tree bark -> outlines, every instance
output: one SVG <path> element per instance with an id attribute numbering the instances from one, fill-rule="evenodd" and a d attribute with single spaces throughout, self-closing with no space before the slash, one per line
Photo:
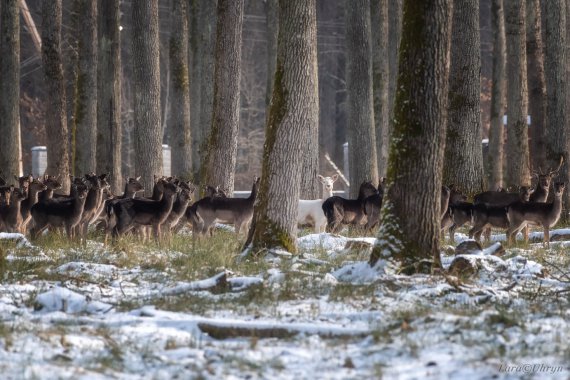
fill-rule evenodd
<path id="1" fill-rule="evenodd" d="M 99 4 L 98 45 L 97 107 L 97 135 L 96 140 L 97 152 L 96 157 L 98 173 L 110 173 L 112 190 L 116 195 L 122 190 L 121 151 L 122 138 L 121 129 L 121 76 L 120 33 L 119 29 L 120 21 L 120 0 L 101 0 Z"/>
<path id="2" fill-rule="evenodd" d="M 392 128 L 392 120 L 394 113 L 394 102 L 396 98 L 396 87 L 398 76 L 399 59 L 398 61 L 401 36 L 402 32 L 402 0 L 389 0 L 388 10 L 389 14 L 388 48 L 389 64 L 389 71 L 390 75 L 389 84 L 389 111 L 390 117 L 389 128 Z"/>
<path id="3" fill-rule="evenodd" d="M 454 185 L 467 195 L 473 195 L 483 191 L 485 187 L 484 183 L 481 141 L 481 115 L 480 98 L 481 94 L 480 75 L 481 68 L 479 20 L 479 0 L 462 0 L 454 4 L 453 9 L 451 48 L 451 59 L 449 79 L 449 122 L 447 127 L 446 144 L 444 163 L 443 183 Z"/>
<path id="4" fill-rule="evenodd" d="M 390 137 L 389 116 L 389 81 L 390 75 L 388 41 L 389 30 L 388 13 L 388 0 L 371 0 L 372 47 L 373 71 L 373 97 L 374 115 L 378 169 L 379 175 L 383 177 L 386 175 L 388 158 Z"/>
<path id="5" fill-rule="evenodd" d="M 267 55 L 268 59 L 267 72 L 266 95 L 266 107 L 268 111 L 272 94 L 273 84 L 277 58 L 277 46 L 279 26 L 279 9 L 278 0 L 267 0 L 266 5 L 267 41 Z"/>
<path id="6" fill-rule="evenodd" d="M 20 114 L 19 110 L 20 90 L 20 24 L 18 0 L 1 0 L 0 5 L 0 136 L 0 172 L 6 180 L 11 180 L 13 175 L 20 176 L 21 151 L 20 144 Z"/>
<path id="7" fill-rule="evenodd" d="M 97 118 L 97 0 L 80 0 L 79 9 L 82 30 L 78 37 L 78 63 L 75 112 L 76 137 L 75 156 L 75 172 L 77 176 L 96 171 Z"/>
<path id="8" fill-rule="evenodd" d="M 529 113 L 531 120 L 531 125 L 529 131 L 529 150 L 531 166 L 533 170 L 545 169 L 546 161 L 546 148 L 545 144 L 546 134 L 546 91 L 544 65 L 544 54 L 541 27 L 541 17 L 540 0 L 526 0 L 526 16 L 527 24 L 526 33 L 527 71 L 528 75 L 529 105 Z"/>
<path id="9" fill-rule="evenodd" d="M 202 56 L 203 55 L 202 44 L 200 40 L 201 27 L 200 0 L 188 0 L 190 13 L 190 34 L 189 38 L 190 50 L 189 71 L 190 69 L 190 113 L 192 164 L 193 177 L 196 178 L 199 171 L 200 160 L 201 127 L 200 123 L 202 95 L 201 90 Z"/>
<path id="10" fill-rule="evenodd" d="M 192 175 L 192 160 L 191 141 L 190 118 L 190 103 L 188 59 L 188 23 L 187 0 L 172 0 L 172 18 L 170 44 L 171 85 L 170 87 L 172 92 L 170 125 L 171 137 L 170 145 L 172 149 L 172 173 L 183 178 L 190 179 Z"/>
<path id="11" fill-rule="evenodd" d="M 346 35 L 347 57 L 347 85 L 348 111 L 347 130 L 349 146 L 349 157 L 350 195 L 355 198 L 358 194 L 360 184 L 366 181 L 378 182 L 378 173 L 377 162 L 372 85 L 371 37 L 370 0 L 346 0 Z"/>
<path id="12" fill-rule="evenodd" d="M 527 120 L 528 108 L 528 97 L 525 39 L 525 4 L 523 0 L 510 0 L 505 2 L 505 27 L 507 47 L 507 99 L 508 117 L 507 121 L 506 174 L 506 186 L 513 186 L 530 185 L 528 130 Z"/>
<path id="13" fill-rule="evenodd" d="M 141 181 L 147 195 L 151 194 L 154 183 L 154 175 L 162 175 L 162 130 L 161 126 L 159 46 L 158 11 L 158 0 L 132 2 L 133 38 L 132 54 L 133 58 L 134 108 L 135 172 L 137 176 L 142 176 Z"/>
<path id="14" fill-rule="evenodd" d="M 233 194 L 236 158 L 237 154 L 237 141 L 239 129 L 241 58 L 241 48 L 244 4 L 244 0 L 218 0 L 218 8 L 215 57 L 214 88 L 214 99 L 211 130 L 208 139 L 206 156 L 203 166 L 202 182 L 222 187 L 229 194 Z"/>
<path id="15" fill-rule="evenodd" d="M 251 232 L 253 253 L 279 246 L 291 252 L 296 252 L 297 206 L 300 193 L 301 173 L 303 158 L 298 149 L 307 137 L 314 117 L 318 112 L 318 80 L 316 66 L 317 45 L 316 34 L 316 0 L 280 0 L 278 49 L 277 64 L 273 92 L 266 130 L 266 138 L 261 183 L 255 210 L 253 230 Z"/>
<path id="16" fill-rule="evenodd" d="M 404 5 L 404 17 L 400 55 L 400 62 L 392 141 L 390 149 L 388 172 L 388 189 L 382 205 L 382 221 L 378 235 L 378 242 L 373 249 L 370 260 L 371 266 L 378 265 L 379 270 L 384 260 L 394 261 L 404 267 L 417 264 L 420 259 L 434 259 L 434 264 L 439 265 L 440 210 L 442 173 L 447 107 L 452 0 L 435 0 L 427 1 L 405 0 Z"/>
<path id="17" fill-rule="evenodd" d="M 545 60 L 547 92 L 548 130 L 546 152 L 547 163 L 552 170 L 557 167 L 561 156 L 564 156 L 564 163 L 557 176 L 558 181 L 568 183 L 569 177 L 569 153 L 568 133 L 566 125 L 567 117 L 566 100 L 567 96 L 566 77 L 566 21 L 566 0 L 549 0 L 546 5 L 546 42 L 547 46 Z M 570 198 L 568 190 L 564 195 L 565 210 L 567 209 Z M 568 215 L 565 211 L 563 215 Z"/>
<path id="18" fill-rule="evenodd" d="M 46 107 L 48 111 L 45 116 L 47 148 L 47 164 L 46 173 L 57 176 L 62 185 L 61 192 L 69 193 L 70 182 L 68 135 L 65 94 L 61 53 L 61 37 L 62 5 L 61 0 L 42 1 L 42 56 L 44 68 L 46 91 L 49 95 L 46 100 Z"/>
<path id="19" fill-rule="evenodd" d="M 503 118 L 505 106 L 505 102 L 506 84 L 505 80 L 506 74 L 506 53 L 505 30 L 503 0 L 493 0 L 492 9 L 493 37 L 493 65 L 491 103 L 491 120 L 489 134 L 489 149 L 488 154 L 489 174 L 489 190 L 495 190 L 503 185 L 503 162 L 504 135 Z"/>

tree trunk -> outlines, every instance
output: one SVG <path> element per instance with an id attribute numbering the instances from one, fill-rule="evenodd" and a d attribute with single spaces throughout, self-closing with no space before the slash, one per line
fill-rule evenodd
<path id="1" fill-rule="evenodd" d="M 215 55 L 214 90 L 214 99 L 212 121 L 212 125 L 208 139 L 206 157 L 202 168 L 203 172 L 202 183 L 220 186 L 231 195 L 234 189 L 234 180 L 237 151 L 237 141 L 239 128 L 241 59 L 241 50 L 244 4 L 244 0 L 218 0 L 218 8 L 217 31 Z"/>
<path id="2" fill-rule="evenodd" d="M 379 240 L 371 253 L 370 265 L 380 267 L 385 260 L 393 260 L 405 267 L 416 264 L 423 259 L 434 259 L 434 264 L 439 265 L 440 207 L 442 173 L 447 107 L 451 21 L 451 0 L 436 0 L 421 2 L 414 0 L 405 0 L 397 95 L 395 105 L 394 127 L 388 167 L 388 188 L 382 207 L 382 221 L 378 235 Z"/>
<path id="3" fill-rule="evenodd" d="M 489 177 L 489 190 L 495 190 L 503 185 L 503 155 L 504 135 L 503 118 L 505 106 L 505 102 L 506 84 L 505 80 L 506 72 L 506 53 L 505 30 L 503 0 L 493 0 L 492 9 L 493 37 L 493 65 L 491 103 L 491 120 L 489 134 L 489 143 L 488 160 L 490 176 Z"/>
<path id="4" fill-rule="evenodd" d="M 171 136 L 170 146 L 172 147 L 172 173 L 183 178 L 190 179 L 192 175 L 192 159 L 191 142 L 190 119 L 190 104 L 188 58 L 188 23 L 187 0 L 173 0 L 170 44 L 171 88 L 172 93 L 170 126 Z"/>
<path id="5" fill-rule="evenodd" d="M 278 0 L 267 0 L 266 5 L 267 40 L 267 55 L 268 59 L 267 72 L 266 95 L 266 108 L 269 109 L 273 86 L 274 77 L 277 60 L 277 45 L 279 26 L 279 9 Z"/>
<path id="6" fill-rule="evenodd" d="M 505 25 L 507 48 L 507 99 L 508 117 L 507 121 L 506 174 L 506 186 L 513 186 L 530 185 L 529 155 L 527 118 L 528 110 L 528 97 L 525 39 L 525 0 L 510 0 L 505 2 Z"/>
<path id="7" fill-rule="evenodd" d="M 480 76 L 481 66 L 479 20 L 479 0 L 462 0 L 454 4 L 453 11 L 451 47 L 451 58 L 449 80 L 449 122 L 447 127 L 446 144 L 444 163 L 443 183 L 454 184 L 465 194 L 471 195 L 484 191 L 484 183 L 481 138 L 481 114 L 480 99 L 481 93 Z"/>
<path id="8" fill-rule="evenodd" d="M 132 55 L 133 59 L 134 109 L 135 171 L 137 176 L 142 176 L 142 182 L 147 196 L 151 194 L 154 183 L 154 175 L 162 175 L 162 130 L 161 126 L 159 46 L 158 11 L 158 0 L 132 2 L 133 37 Z"/>
<path id="9" fill-rule="evenodd" d="M 122 190 L 121 151 L 122 138 L 121 131 L 121 66 L 120 43 L 120 15 L 119 0 L 101 0 L 99 4 L 98 49 L 97 106 L 97 135 L 96 139 L 97 153 L 97 172 L 102 173 L 110 173 L 112 190 L 116 195 Z"/>
<path id="10" fill-rule="evenodd" d="M 383 177 L 386 175 L 389 149 L 390 134 L 389 125 L 389 70 L 388 29 L 388 0 L 371 0 L 372 47 L 373 71 L 373 97 L 374 115 L 378 169 L 379 175 Z"/>
<path id="11" fill-rule="evenodd" d="M 402 0 L 389 0 L 388 10 L 389 14 L 388 46 L 389 68 L 390 77 L 389 80 L 389 95 L 388 99 L 389 103 L 389 107 L 388 111 L 390 115 L 390 121 L 393 117 L 394 113 L 394 102 L 396 98 L 396 85 L 398 77 L 398 72 L 399 62 L 398 60 L 401 36 L 402 32 Z M 392 129 L 392 120 L 389 123 L 389 128 Z"/>
<path id="12" fill-rule="evenodd" d="M 314 117 L 318 112 L 318 98 L 317 94 L 318 82 L 316 60 L 317 55 L 316 14 L 316 0 L 280 0 L 278 49 L 277 64 L 271 104 L 266 130 L 266 140 L 264 148 L 264 157 L 260 189 L 255 209 L 254 226 L 250 234 L 253 238 L 253 253 L 279 246 L 291 252 L 296 252 L 297 207 L 300 194 L 301 172 L 303 157 L 297 147 L 302 146 L 309 133 Z"/>
<path id="13" fill-rule="evenodd" d="M 546 6 L 546 43 L 547 47 L 545 61 L 547 90 L 548 140 L 546 151 L 546 155 L 548 166 L 552 169 L 557 167 L 561 156 L 564 156 L 564 164 L 559 172 L 558 181 L 568 183 L 569 177 L 569 154 L 568 133 L 566 125 L 567 117 L 566 100 L 567 96 L 566 79 L 566 5 L 565 0 L 549 0 Z M 568 190 L 564 196 L 566 210 L 570 196 Z M 565 211 L 562 215 L 568 215 Z"/>
<path id="14" fill-rule="evenodd" d="M 82 30 L 78 37 L 78 52 L 79 58 L 77 75 L 75 121 L 76 128 L 75 173 L 78 176 L 96 171 L 97 116 L 97 0 L 81 0 L 79 10 Z"/>
<path id="15" fill-rule="evenodd" d="M 68 193 L 70 188 L 69 165 L 68 131 L 67 126 L 65 94 L 61 53 L 61 37 L 62 5 L 61 0 L 42 1 L 42 56 L 44 68 L 47 98 L 46 103 L 47 110 L 45 117 L 47 149 L 47 162 L 46 174 L 58 176 L 62 185 L 61 192 Z"/>
<path id="16" fill-rule="evenodd" d="M 374 131 L 374 115 L 372 85 L 371 34 L 370 5 L 370 0 L 346 0 L 346 36 L 347 58 L 347 87 L 348 109 L 347 130 L 349 146 L 349 157 L 350 195 L 356 198 L 361 183 L 367 181 L 378 182 L 378 176 L 375 130 Z"/>
<path id="17" fill-rule="evenodd" d="M 200 19 L 200 0 L 188 0 L 190 13 L 190 34 L 189 38 L 190 50 L 190 63 L 189 67 L 190 73 L 190 113 L 192 165 L 193 177 L 196 178 L 199 171 L 200 161 L 201 125 L 200 124 L 202 96 L 201 91 L 202 55 L 203 55 L 202 44 L 200 41 L 201 26 Z"/>
<path id="18" fill-rule="evenodd" d="M 62 56 L 63 74 L 66 98 L 66 112 L 67 124 L 70 135 L 68 138 L 70 142 L 70 170 L 72 175 L 75 175 L 76 161 L 77 139 L 78 135 L 77 130 L 76 116 L 77 108 L 77 100 L 79 60 L 79 44 L 80 26 L 79 15 L 81 12 L 82 0 L 70 0 L 62 3 L 63 10 L 62 17 L 65 26 L 62 30 Z M 81 172 L 76 175 L 82 175 Z"/>
<path id="19" fill-rule="evenodd" d="M 546 161 L 546 148 L 545 144 L 546 124 L 546 92 L 544 66 L 543 44 L 541 28 L 541 17 L 540 0 L 527 0 L 526 5 L 526 19 L 527 23 L 526 34 L 527 41 L 526 42 L 529 101 L 529 113 L 531 121 L 531 125 L 529 131 L 529 150 L 531 166 L 533 170 L 545 169 Z"/>
<path id="20" fill-rule="evenodd" d="M 21 151 L 20 144 L 20 114 L 19 110 L 20 90 L 20 24 L 18 0 L 1 0 L 0 5 L 0 136 L 0 172 L 6 180 L 11 180 L 13 175 L 20 176 Z"/>

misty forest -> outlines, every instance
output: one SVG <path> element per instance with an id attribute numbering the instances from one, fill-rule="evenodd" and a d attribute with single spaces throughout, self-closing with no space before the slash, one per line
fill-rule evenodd
<path id="1" fill-rule="evenodd" d="M 220 379 L 363 378 L 568 379 L 570 371 L 570 133 L 570 0 L 0 0 L 0 369 L 8 379 Z"/>

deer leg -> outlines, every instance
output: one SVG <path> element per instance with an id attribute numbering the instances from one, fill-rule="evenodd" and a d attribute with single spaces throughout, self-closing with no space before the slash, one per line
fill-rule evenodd
<path id="1" fill-rule="evenodd" d="M 550 243 L 549 245 L 550 240 L 549 235 L 549 228 L 550 227 L 546 226 L 544 228 L 544 242 L 546 243 L 546 247 L 549 248 L 550 248 Z"/>
<path id="2" fill-rule="evenodd" d="M 529 237 L 529 228 L 528 223 L 523 229 L 523 234 L 525 243 L 528 243 Z"/>

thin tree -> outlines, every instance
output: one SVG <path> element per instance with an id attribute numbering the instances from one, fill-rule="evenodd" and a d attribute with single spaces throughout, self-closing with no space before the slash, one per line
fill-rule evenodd
<path id="1" fill-rule="evenodd" d="M 75 114 L 74 121 L 76 126 L 75 153 L 75 174 L 78 176 L 96 171 L 97 120 L 97 0 L 79 0 L 79 17 L 83 20 L 80 24 L 82 29 L 78 36 L 78 62 L 76 92 Z"/>
<path id="2" fill-rule="evenodd" d="M 557 166 L 562 155 L 565 163 L 559 173 L 559 180 L 568 183 L 569 177 L 569 136 L 566 125 L 568 112 L 566 105 L 567 92 L 566 63 L 567 58 L 566 53 L 566 0 L 550 0 L 546 5 L 546 43 L 547 47 L 545 60 L 546 76 L 548 122 L 546 156 L 548 165 L 552 168 Z M 568 202 L 570 198 L 567 193 L 565 197 L 565 206 L 568 207 Z"/>
<path id="3" fill-rule="evenodd" d="M 69 136 L 67 125 L 65 93 L 61 53 L 62 0 L 42 1 L 42 58 L 44 69 L 46 91 L 49 95 L 46 100 L 46 111 L 45 119 L 47 150 L 47 165 L 46 172 L 51 175 L 59 176 L 62 187 L 61 192 L 69 192 L 70 185 L 69 174 L 69 153 L 68 140 Z"/>
<path id="4" fill-rule="evenodd" d="M 117 193 L 122 189 L 121 152 L 122 139 L 121 130 L 121 84 L 120 25 L 120 0 L 102 0 L 99 2 L 98 47 L 97 106 L 97 152 L 96 157 L 98 173 L 110 173 L 111 179 L 112 191 Z"/>
<path id="5" fill-rule="evenodd" d="M 273 86 L 273 82 L 277 60 L 277 43 L 279 27 L 279 9 L 278 0 L 267 0 L 266 5 L 267 45 L 267 56 L 268 58 L 266 92 L 266 107 L 269 109 Z"/>
<path id="6" fill-rule="evenodd" d="M 546 164 L 546 148 L 545 144 L 546 134 L 546 91 L 544 67 L 544 52 L 542 36 L 541 19 L 542 17 L 540 5 L 540 0 L 526 0 L 526 19 L 527 23 L 526 34 L 526 42 L 528 82 L 529 112 L 531 123 L 529 131 L 529 137 L 530 141 L 529 146 L 530 160 L 533 170 L 544 169 Z"/>
<path id="7" fill-rule="evenodd" d="M 389 106 L 390 120 L 392 119 L 394 112 L 394 101 L 396 97 L 396 84 L 398 76 L 398 70 L 399 62 L 398 58 L 402 29 L 402 0 L 389 0 L 388 10 L 389 14 L 388 48 L 389 62 L 389 71 L 390 75 L 389 82 Z M 391 120 L 389 123 L 389 128 L 393 127 Z"/>
<path id="8" fill-rule="evenodd" d="M 489 189 L 493 190 L 503 186 L 503 159 L 504 137 L 503 118 L 505 106 L 506 83 L 505 79 L 506 73 L 506 53 L 505 30 L 503 0 L 493 0 L 492 7 L 493 43 L 493 65 L 492 82 L 491 105 L 491 116 L 489 134 L 489 148 L 487 160 L 489 165 Z"/>
<path id="9" fill-rule="evenodd" d="M 0 130 L 0 172 L 11 180 L 13 175 L 20 175 L 21 148 L 20 143 L 20 114 L 19 110 L 20 90 L 20 25 L 18 0 L 1 0 L 0 6 Z"/>
<path id="10" fill-rule="evenodd" d="M 392 139 L 388 168 L 388 189 L 382 207 L 382 221 L 378 236 L 379 240 L 371 254 L 370 265 L 380 269 L 385 260 L 392 260 L 405 267 L 416 264 L 423 259 L 434 259 L 434 263 L 439 265 L 440 203 L 447 108 L 448 80 L 448 70 L 451 24 L 451 0 L 405 0 L 398 83 Z"/>
<path id="11" fill-rule="evenodd" d="M 162 134 L 160 108 L 160 82 L 159 49 L 158 0 L 132 2 L 133 38 L 132 44 L 133 67 L 134 100 L 134 108 L 135 174 L 142 176 L 142 183 L 147 194 L 151 192 L 154 182 L 154 175 L 162 175 Z"/>
<path id="12" fill-rule="evenodd" d="M 389 115 L 389 81 L 390 75 L 389 68 L 388 33 L 389 29 L 388 14 L 388 0 L 371 0 L 372 47 L 373 71 L 373 95 L 374 117 L 378 166 L 379 175 L 383 177 L 386 175 L 389 149 L 390 130 Z"/>
<path id="13" fill-rule="evenodd" d="M 233 194 L 235 168 L 237 153 L 237 142 L 239 127 L 239 112 L 241 65 L 241 50 L 244 4 L 244 0 L 218 0 L 218 8 L 215 57 L 214 88 L 214 99 L 211 130 L 208 138 L 206 156 L 202 168 L 202 182 L 220 186 L 230 194 Z"/>
<path id="14" fill-rule="evenodd" d="M 443 181 L 448 184 L 453 183 L 466 194 L 475 194 L 484 190 L 483 165 L 481 143 L 480 75 L 481 67 L 479 19 L 479 0 L 465 0 L 454 3 L 453 12 L 451 46 L 451 58 L 449 80 L 449 122 L 447 128 Z"/>
<path id="15" fill-rule="evenodd" d="M 348 107 L 347 130 L 349 149 L 349 160 L 350 192 L 351 196 L 356 197 L 361 183 L 367 181 L 378 182 L 378 175 L 373 101 L 372 80 L 371 35 L 370 0 L 346 0 L 346 36 L 347 58 L 347 87 Z"/>
<path id="16" fill-rule="evenodd" d="M 199 171 L 200 159 L 201 129 L 200 121 L 202 96 L 201 95 L 202 47 L 200 36 L 201 17 L 200 12 L 200 0 L 189 0 L 190 35 L 189 36 L 189 69 L 190 91 L 190 117 L 192 153 L 192 170 L 195 177 Z"/>
<path id="17" fill-rule="evenodd" d="M 506 186 L 530 185 L 529 149 L 527 117 L 528 111 L 528 99 L 525 26 L 525 0 L 510 0 L 505 2 L 505 28 L 507 48 L 507 116 L 506 179 Z"/>
<path id="18" fill-rule="evenodd" d="M 179 176 L 186 178 L 191 178 L 192 174 L 192 160 L 191 141 L 190 118 L 190 103 L 188 57 L 188 23 L 187 0 L 172 0 L 172 16 L 170 43 L 170 56 L 171 76 L 170 74 L 172 96 L 171 105 L 171 114 L 170 123 L 171 139 L 170 144 L 172 148 L 172 172 Z"/>
<path id="19" fill-rule="evenodd" d="M 252 238 L 252 249 L 254 253 L 279 246 L 291 252 L 296 252 L 296 221 L 298 200 L 300 195 L 301 171 L 303 156 L 296 147 L 302 146 L 309 132 L 314 114 L 318 113 L 317 74 L 316 59 L 317 55 L 316 24 L 316 0 L 279 0 L 279 32 L 277 52 L 277 63 L 271 103 L 266 129 L 266 140 L 264 148 L 264 157 L 260 189 L 255 208 L 254 221 L 248 240 Z"/>

